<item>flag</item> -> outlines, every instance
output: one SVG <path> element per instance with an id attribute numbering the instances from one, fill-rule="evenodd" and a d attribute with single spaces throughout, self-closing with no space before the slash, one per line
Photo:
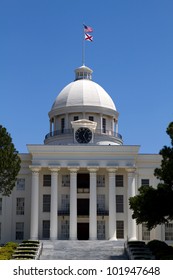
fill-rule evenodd
<path id="1" fill-rule="evenodd" d="M 89 34 L 85 33 L 85 40 L 90 41 L 92 42 L 93 40 L 93 36 L 92 36 Z"/>
<path id="2" fill-rule="evenodd" d="M 83 24 L 84 26 L 84 31 L 85 33 L 90 32 L 88 33 L 92 32 L 93 32 L 93 31 L 92 27 L 88 26 L 87 26 Z"/>

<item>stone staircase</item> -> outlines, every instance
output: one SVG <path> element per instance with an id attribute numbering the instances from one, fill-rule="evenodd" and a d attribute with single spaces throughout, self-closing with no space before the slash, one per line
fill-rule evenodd
<path id="1" fill-rule="evenodd" d="M 124 252 L 124 242 L 120 241 L 111 241 L 107 240 L 95 241 L 86 241 L 58 240 L 54 241 L 46 240 L 42 240 L 43 246 L 42 255 L 41 253 L 40 260 L 97 260 L 124 260 L 128 259 L 125 253 Z"/>

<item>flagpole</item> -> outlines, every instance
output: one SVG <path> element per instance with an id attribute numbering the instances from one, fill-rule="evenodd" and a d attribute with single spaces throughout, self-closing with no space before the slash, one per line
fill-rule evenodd
<path id="1" fill-rule="evenodd" d="M 83 38 L 82 51 L 82 65 L 85 65 L 85 37 L 84 26 L 83 29 Z"/>

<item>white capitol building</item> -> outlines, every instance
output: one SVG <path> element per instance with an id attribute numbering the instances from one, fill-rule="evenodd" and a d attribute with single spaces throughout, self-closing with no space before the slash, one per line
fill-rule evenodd
<path id="1" fill-rule="evenodd" d="M 27 145 L 28 153 L 20 155 L 22 162 L 21 169 L 14 189 L 10 197 L 0 196 L 0 244 L 11 240 L 19 242 L 24 239 L 79 240 L 116 240 L 137 239 L 142 240 L 159 239 L 168 241 L 173 239 L 173 224 L 161 225 L 149 232 L 144 225 L 137 225 L 132 218 L 132 212 L 129 208 L 128 198 L 137 194 L 140 185 L 151 185 L 157 187 L 158 181 L 153 174 L 155 168 L 160 166 L 161 156 L 154 154 L 139 154 L 139 145 L 123 145 L 123 140 L 118 130 L 118 112 L 114 103 L 109 94 L 99 85 L 92 81 L 92 70 L 84 65 L 75 70 L 75 80 L 66 86 L 58 95 L 49 113 L 50 131 L 45 137 L 44 144 L 36 145 Z"/>

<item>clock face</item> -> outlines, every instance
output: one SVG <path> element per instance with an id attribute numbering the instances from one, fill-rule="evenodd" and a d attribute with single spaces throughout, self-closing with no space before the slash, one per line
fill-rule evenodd
<path id="1" fill-rule="evenodd" d="M 78 129 L 75 134 L 75 137 L 78 143 L 89 143 L 91 141 L 92 137 L 92 133 L 90 129 L 83 127 L 82 127 Z"/>

